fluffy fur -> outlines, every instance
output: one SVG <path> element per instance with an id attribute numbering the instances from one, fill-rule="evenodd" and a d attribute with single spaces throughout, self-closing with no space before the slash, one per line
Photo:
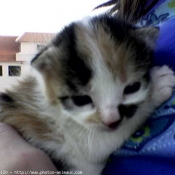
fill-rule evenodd
<path id="1" fill-rule="evenodd" d="M 0 121 L 7 123 L 14 127 L 25 139 L 33 145 L 46 151 L 53 160 L 62 162 L 67 170 L 75 170 L 82 171 L 84 175 L 99 175 L 103 169 L 106 161 L 109 155 L 123 144 L 123 143 L 147 118 L 153 110 L 170 97 L 175 80 L 173 72 L 166 66 L 159 68 L 158 67 L 151 70 L 152 56 L 155 41 L 158 31 L 156 28 L 136 28 L 118 19 L 106 16 L 100 16 L 94 18 L 72 23 L 61 31 L 50 44 L 37 54 L 31 63 L 33 71 L 15 86 L 0 95 Z"/>

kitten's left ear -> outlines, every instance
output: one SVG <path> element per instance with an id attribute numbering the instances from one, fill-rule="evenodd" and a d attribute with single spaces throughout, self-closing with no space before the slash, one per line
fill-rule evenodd
<path id="1" fill-rule="evenodd" d="M 150 48 L 154 48 L 155 46 L 155 42 L 158 36 L 159 32 L 159 28 L 157 27 L 142 27 L 144 28 L 139 28 L 135 29 L 136 34 L 135 32 L 135 34 L 141 38 L 150 46 L 152 47 Z"/>

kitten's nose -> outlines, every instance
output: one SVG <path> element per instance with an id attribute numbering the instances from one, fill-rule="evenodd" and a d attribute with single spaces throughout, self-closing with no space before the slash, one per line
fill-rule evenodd
<path id="1" fill-rule="evenodd" d="M 122 119 L 119 120 L 111 123 L 104 123 L 104 122 L 102 123 L 108 127 L 108 128 L 112 129 L 116 129 L 119 124 L 121 123 Z"/>
<path id="2" fill-rule="evenodd" d="M 118 110 L 116 109 L 118 108 L 113 108 L 115 109 L 107 109 L 104 111 L 103 112 L 101 115 L 102 122 L 108 127 L 113 129 L 115 128 L 121 123 L 122 119 L 120 115 Z"/>

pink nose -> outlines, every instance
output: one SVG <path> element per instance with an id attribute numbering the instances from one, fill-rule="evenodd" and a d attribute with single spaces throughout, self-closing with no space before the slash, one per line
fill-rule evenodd
<path id="1" fill-rule="evenodd" d="M 122 119 L 119 120 L 111 123 L 104 123 L 103 121 L 103 124 L 112 129 L 114 129 L 121 123 Z"/>
<path id="2" fill-rule="evenodd" d="M 111 110 L 106 110 L 102 112 L 104 113 L 101 113 L 101 118 L 103 123 L 110 128 L 114 129 L 115 128 L 121 123 L 122 119 L 120 116 L 120 115 L 117 109 L 109 109 Z"/>
<path id="3" fill-rule="evenodd" d="M 114 129 L 121 123 L 122 119 L 121 119 L 117 121 L 109 124 L 107 126 L 112 129 Z"/>

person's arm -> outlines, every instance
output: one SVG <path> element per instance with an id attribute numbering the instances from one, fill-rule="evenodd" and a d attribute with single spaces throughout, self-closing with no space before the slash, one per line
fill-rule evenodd
<path id="1" fill-rule="evenodd" d="M 25 141 L 12 127 L 6 124 L 2 123 L 0 123 L 0 171 L 7 171 L 10 173 L 14 174 L 14 171 L 56 171 L 56 169 L 49 157 L 42 151 L 32 146 Z"/>

